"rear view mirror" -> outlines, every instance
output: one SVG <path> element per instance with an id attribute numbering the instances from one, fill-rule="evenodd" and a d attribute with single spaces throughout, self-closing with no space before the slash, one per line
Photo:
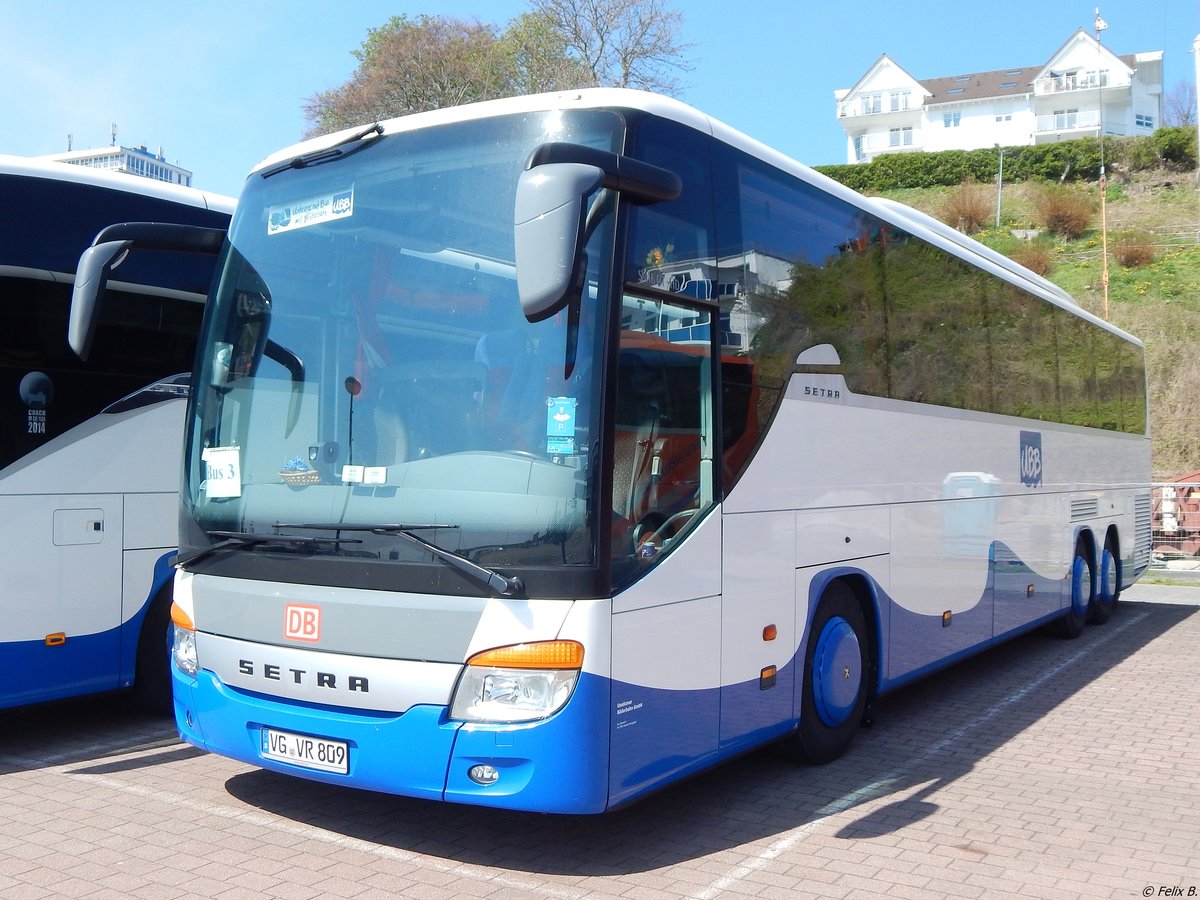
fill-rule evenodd
<path id="1" fill-rule="evenodd" d="M 518 182 L 514 220 L 514 232 L 518 289 L 522 310 L 528 320 L 535 323 L 557 312 L 568 297 L 583 246 L 585 198 L 599 186 L 604 176 L 603 171 L 593 166 L 575 163 L 557 163 L 523 171 Z"/>
<path id="2" fill-rule="evenodd" d="M 88 358 L 99 317 L 98 313 L 110 275 L 115 268 L 122 263 L 130 250 L 135 248 L 215 255 L 219 252 L 226 234 L 225 230 L 180 224 L 135 222 L 111 225 L 103 229 L 80 257 L 73 289 L 67 342 L 82 361 Z"/>
<path id="3" fill-rule="evenodd" d="M 100 243 L 87 248 L 81 256 L 74 283 L 71 303 L 68 336 L 68 341 L 72 349 L 80 359 L 86 361 L 89 355 L 98 319 L 96 308 L 105 291 L 108 279 L 112 272 L 126 257 L 133 242 L 125 240 Z"/>
<path id="4" fill-rule="evenodd" d="M 676 198 L 682 190 L 682 181 L 672 172 L 647 163 L 594 148 L 567 143 L 545 143 L 534 150 L 518 181 L 514 214 L 514 242 L 518 292 L 523 313 L 530 322 L 548 318 L 566 306 L 581 282 L 582 251 L 594 222 L 588 222 L 587 197 L 599 188 L 607 188 L 636 202 L 647 203 Z"/>

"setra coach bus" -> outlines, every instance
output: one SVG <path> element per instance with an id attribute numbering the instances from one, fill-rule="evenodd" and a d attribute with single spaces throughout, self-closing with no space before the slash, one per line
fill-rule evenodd
<path id="1" fill-rule="evenodd" d="M 268 158 L 248 176 L 206 314 L 188 416 L 173 621 L 175 712 L 182 737 L 196 746 L 283 773 L 414 797 L 563 814 L 603 812 L 753 747 L 781 740 L 803 759 L 823 763 L 843 753 L 877 695 L 1038 625 L 1076 636 L 1087 620 L 1103 622 L 1149 561 L 1149 449 L 1142 345 L 1083 310 L 1051 283 L 908 208 L 863 197 L 679 102 L 640 92 L 604 89 L 497 101 L 400 118 L 304 143 Z"/>

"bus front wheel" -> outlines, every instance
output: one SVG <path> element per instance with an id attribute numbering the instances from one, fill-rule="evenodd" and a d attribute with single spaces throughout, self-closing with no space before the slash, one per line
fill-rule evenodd
<path id="1" fill-rule="evenodd" d="M 134 688 L 134 695 L 138 703 L 146 710 L 158 714 L 167 714 L 173 709 L 170 664 L 170 647 L 173 631 L 170 615 L 172 592 L 169 584 L 161 589 L 152 600 L 144 618 L 138 642 Z"/>
<path id="2" fill-rule="evenodd" d="M 870 691 L 870 659 L 868 633 L 862 608 L 852 589 L 842 582 L 834 582 L 824 592 L 810 629 L 804 661 L 803 692 L 799 728 L 790 738 L 792 751 L 802 760 L 815 764 L 823 764 L 839 757 L 845 752 L 862 720 Z"/>

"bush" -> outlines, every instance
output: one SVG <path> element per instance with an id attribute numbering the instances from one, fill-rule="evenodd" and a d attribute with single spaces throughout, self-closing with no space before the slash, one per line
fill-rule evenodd
<path id="1" fill-rule="evenodd" d="M 818 171 L 859 192 L 876 194 L 886 191 L 909 188 L 952 187 L 969 180 L 984 183 L 994 181 L 998 167 L 998 152 L 993 148 L 966 151 L 914 152 L 882 154 L 868 164 L 816 166 Z M 1096 137 L 1054 143 L 1004 148 L 1004 179 L 1006 183 L 1038 179 L 1057 182 L 1093 181 L 1099 178 L 1101 147 Z M 1104 153 L 1106 160 L 1130 172 L 1163 166 L 1186 171 L 1197 167 L 1197 133 L 1194 127 L 1161 128 L 1149 137 L 1104 137 Z"/>
<path id="2" fill-rule="evenodd" d="M 1152 135 L 1151 142 L 1162 164 L 1187 171 L 1197 167 L 1197 132 L 1195 127 L 1169 127 L 1160 129 Z"/>
<path id="3" fill-rule="evenodd" d="M 1149 234 L 1140 232 L 1124 232 L 1117 235 L 1114 240 L 1113 247 L 1113 255 L 1121 265 L 1127 268 L 1133 268 L 1148 265 L 1155 260 L 1155 252 Z"/>
<path id="4" fill-rule="evenodd" d="M 952 189 L 945 198 L 939 211 L 939 218 L 947 224 L 967 234 L 973 234 L 983 229 L 993 217 L 995 211 L 992 193 L 988 188 L 973 181 L 967 181 Z"/>
<path id="5" fill-rule="evenodd" d="M 1054 259 L 1054 250 L 1043 241 L 1028 241 L 1011 251 L 1009 255 L 1013 260 L 1041 276 L 1047 276 L 1053 267 Z"/>
<path id="6" fill-rule="evenodd" d="M 1068 239 L 1076 239 L 1083 235 L 1090 227 L 1095 213 L 1095 204 L 1092 198 L 1075 186 L 1045 184 L 1037 191 L 1033 199 L 1034 209 L 1042 224 L 1049 230 L 1055 234 Z"/>
<path id="7" fill-rule="evenodd" d="M 1112 165 L 1121 167 L 1131 172 L 1154 168 L 1158 166 L 1160 157 L 1151 136 L 1143 137 L 1126 137 L 1106 140 L 1107 158 Z"/>

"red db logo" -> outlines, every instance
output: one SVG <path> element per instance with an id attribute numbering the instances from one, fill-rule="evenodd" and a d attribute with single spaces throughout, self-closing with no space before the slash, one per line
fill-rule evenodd
<path id="1" fill-rule="evenodd" d="M 289 604 L 285 608 L 285 623 L 284 636 L 288 639 L 309 642 L 317 642 L 320 638 L 320 607 Z"/>

